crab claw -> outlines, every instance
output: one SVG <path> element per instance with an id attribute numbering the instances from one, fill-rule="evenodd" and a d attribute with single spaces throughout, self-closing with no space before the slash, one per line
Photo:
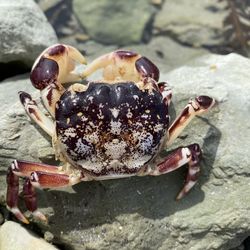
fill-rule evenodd
<path id="1" fill-rule="evenodd" d="M 130 81 L 134 81 L 136 82 L 144 79 L 149 77 L 157 81 L 159 80 L 159 70 L 156 65 L 147 58 L 140 55 L 132 51 L 120 50 L 103 55 L 96 59 L 87 66 L 83 72 L 83 77 L 87 77 L 99 69 L 103 69 L 103 78 L 105 81 L 116 82 L 120 80 Z"/>
<path id="2" fill-rule="evenodd" d="M 61 87 L 61 84 L 69 82 L 77 81 L 81 80 L 81 75 L 75 71 L 77 65 L 82 64 L 86 64 L 86 59 L 78 50 L 71 46 L 61 44 L 57 44 L 50 47 L 43 51 L 34 64 L 30 75 L 30 79 L 34 87 L 40 90 L 42 90 L 48 86 L 48 85 L 55 84 L 59 87 Z"/>

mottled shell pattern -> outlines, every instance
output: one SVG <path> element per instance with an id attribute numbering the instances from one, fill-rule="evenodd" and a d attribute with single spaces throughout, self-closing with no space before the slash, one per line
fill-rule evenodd
<path id="1" fill-rule="evenodd" d="M 97 176 L 117 174 L 136 174 L 145 164 L 151 160 L 158 151 L 167 130 L 169 123 L 168 107 L 164 100 L 158 88 L 146 89 L 140 89 L 134 82 L 124 81 L 111 84 L 103 82 L 89 82 L 87 89 L 84 91 L 75 91 L 67 90 L 61 97 L 57 104 L 56 111 L 56 123 L 57 145 L 66 156 L 74 165 L 82 168 L 93 175 Z"/>

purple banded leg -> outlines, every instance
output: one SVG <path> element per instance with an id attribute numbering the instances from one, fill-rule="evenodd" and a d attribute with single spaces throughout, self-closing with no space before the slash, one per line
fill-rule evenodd
<path id="1" fill-rule="evenodd" d="M 177 149 L 169 155 L 161 162 L 157 164 L 156 168 L 152 170 L 150 168 L 148 171 L 148 175 L 156 175 L 154 176 L 165 174 L 175 170 L 181 167 L 186 164 L 188 164 L 188 173 L 187 175 L 185 184 L 183 188 L 179 193 L 176 199 L 178 200 L 185 196 L 195 184 L 196 183 L 198 179 L 198 175 L 200 171 L 200 167 L 198 165 L 202 155 L 201 150 L 198 144 L 192 144 L 186 147 L 182 147 Z"/>
<path id="2" fill-rule="evenodd" d="M 42 220 L 46 220 L 45 216 L 37 210 L 37 204 L 35 192 L 34 187 L 46 188 L 49 187 L 60 187 L 64 186 L 73 185 L 77 183 L 82 180 L 87 180 L 87 178 L 82 175 L 74 176 L 69 175 L 61 171 L 59 167 L 54 166 L 45 164 L 29 162 L 25 161 L 14 161 L 11 165 L 8 170 L 7 179 L 7 208 L 21 221 L 25 223 L 29 223 L 18 207 L 19 181 L 19 177 L 23 177 L 27 178 L 25 182 L 23 190 L 25 203 L 29 211 L 31 211 L 35 217 L 37 217 Z"/>
<path id="3" fill-rule="evenodd" d="M 20 100 L 26 112 L 31 119 L 37 124 L 47 133 L 52 137 L 54 130 L 54 125 L 51 119 L 50 119 L 46 116 L 44 114 L 39 108 L 37 105 L 37 104 L 28 93 L 24 92 L 19 92 L 19 94 Z"/>
<path id="4" fill-rule="evenodd" d="M 37 198 L 36 194 L 35 189 L 31 183 L 30 179 L 28 178 L 26 178 L 23 188 L 23 195 L 26 207 L 35 217 L 43 221 L 47 222 L 47 218 L 38 210 L 37 203 Z M 25 223 L 27 223 L 26 221 Z"/>
<path id="5" fill-rule="evenodd" d="M 30 75 L 30 79 L 34 87 L 41 91 L 41 96 L 45 106 L 52 116 L 54 117 L 55 107 L 56 102 L 57 102 L 62 94 L 65 90 L 62 84 L 70 82 L 81 81 L 81 75 L 75 71 L 77 64 L 86 64 L 86 61 L 82 54 L 76 49 L 70 46 L 61 44 L 56 44 L 43 51 L 34 64 Z"/>
<path id="6" fill-rule="evenodd" d="M 19 185 L 19 177 L 14 174 L 11 168 L 9 168 L 8 171 L 6 180 L 7 182 L 7 195 L 6 199 L 8 211 L 9 209 L 16 217 L 16 218 L 24 223 L 28 224 L 29 222 L 19 209 L 18 206 Z"/>
<path id="7" fill-rule="evenodd" d="M 19 177 L 26 177 L 29 182 L 29 177 L 32 172 L 38 170 L 42 170 L 48 172 L 54 172 L 58 171 L 58 168 L 54 166 L 44 164 L 27 162 L 28 161 L 17 161 L 15 160 L 11 165 L 8 170 L 7 177 L 7 208 L 21 221 L 25 223 L 29 223 L 22 213 L 19 209 L 18 206 L 19 184 Z M 25 185 L 27 185 L 27 181 L 26 180 Z M 36 212 L 36 214 L 41 214 L 38 212 Z M 35 206 L 33 203 L 33 207 Z"/>
<path id="8" fill-rule="evenodd" d="M 208 96 L 199 96 L 192 100 L 191 100 L 183 110 L 179 116 L 177 117 L 168 130 L 169 134 L 169 136 L 166 147 L 170 146 L 183 130 L 195 116 L 203 113 L 208 111 L 209 109 L 213 107 L 216 102 L 215 99 L 212 98 Z"/>
<path id="9" fill-rule="evenodd" d="M 130 51 L 125 51 L 119 50 L 121 51 L 116 51 L 102 56 L 96 59 L 91 63 L 87 66 L 83 73 L 83 77 L 87 77 L 99 69 L 103 69 L 103 76 L 104 80 L 113 82 L 114 81 L 122 80 L 129 81 L 133 81 L 137 82 L 145 78 L 151 78 L 158 82 L 159 76 L 159 69 L 148 59 L 134 52 Z"/>

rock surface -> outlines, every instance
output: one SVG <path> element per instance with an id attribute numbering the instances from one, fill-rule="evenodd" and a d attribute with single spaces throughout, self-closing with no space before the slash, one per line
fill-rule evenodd
<path id="1" fill-rule="evenodd" d="M 51 245 L 41 238 L 39 238 L 24 228 L 19 224 L 11 221 L 9 221 L 0 226 L 0 249 L 3 250 L 31 250 L 35 249 L 40 250 L 56 250 L 57 248 Z"/>
<path id="2" fill-rule="evenodd" d="M 155 177 L 135 177 L 126 179 L 81 183 L 73 187 L 60 190 L 38 191 L 39 207 L 49 218 L 49 225 L 45 226 L 38 223 L 37 226 L 42 230 L 51 232 L 56 238 L 76 249 L 174 249 L 209 250 L 213 249 L 226 250 L 236 247 L 250 234 L 250 187 L 249 183 L 250 169 L 249 151 L 250 139 L 249 113 L 250 109 L 250 71 L 250 60 L 235 54 L 224 56 L 212 55 L 203 57 L 175 70 L 161 75 L 161 80 L 167 80 L 173 88 L 173 104 L 170 110 L 174 117 L 183 108 L 191 97 L 202 94 L 211 95 L 217 99 L 218 105 L 206 115 L 195 119 L 173 146 L 185 145 L 196 142 L 200 144 L 204 153 L 201 164 L 202 170 L 198 185 L 182 200 L 177 203 L 174 199 L 182 185 L 185 173 L 185 167 L 179 170 L 166 175 Z M 12 106 L 6 115 L 1 115 L 0 126 L 1 133 L 0 142 L 0 189 L 2 193 L 7 189 L 3 180 L 10 161 L 14 158 L 48 162 L 53 162 L 53 152 L 50 146 L 50 140 L 28 120 L 20 104 L 18 103 Z"/>
<path id="3" fill-rule="evenodd" d="M 102 0 L 103 1 L 73 0 L 73 9 L 81 24 L 86 30 L 89 36 L 96 41 L 106 44 L 115 44 L 124 45 L 132 43 L 137 43 L 141 42 L 147 25 L 150 21 L 156 11 L 153 5 L 148 1 L 143 0 L 131 1 L 126 1 L 120 0 L 116 1 Z"/>
<path id="4" fill-rule="evenodd" d="M 31 66 L 39 53 L 47 47 L 57 42 L 57 37 L 52 27 L 51 27 L 43 13 L 33 0 L 14 0 L 8 1 L 4 0 L 0 0 L 0 28 L 1 32 L 0 41 L 0 63 L 19 62 Z"/>
<path id="5" fill-rule="evenodd" d="M 156 33 L 163 33 L 167 34 L 176 39 L 180 42 L 194 46 L 201 46 L 201 45 L 209 47 L 210 46 L 225 44 L 222 29 L 223 31 L 223 23 L 229 11 L 225 10 L 226 1 L 208 0 L 180 0 L 176 1 L 166 0 L 163 5 L 162 9 L 158 14 L 155 19 L 154 26 Z"/>

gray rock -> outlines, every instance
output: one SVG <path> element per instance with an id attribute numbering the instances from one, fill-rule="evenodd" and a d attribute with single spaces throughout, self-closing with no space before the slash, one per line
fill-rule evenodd
<path id="1" fill-rule="evenodd" d="M 161 72 L 166 72 L 187 63 L 197 57 L 203 55 L 208 54 L 208 51 L 204 49 L 181 46 L 180 44 L 168 37 L 162 36 L 157 36 L 152 39 L 148 44 L 138 45 L 134 45 L 126 46 L 125 49 L 133 50 L 143 55 L 145 55 L 156 64 L 159 68 Z"/>
<path id="2" fill-rule="evenodd" d="M 0 249 L 3 250 L 30 250 L 34 249 L 45 250 L 56 250 L 57 248 L 51 245 L 44 240 L 35 236 L 35 235 L 24 228 L 19 224 L 14 222 L 9 221 L 0 226 Z"/>
<path id="3" fill-rule="evenodd" d="M 43 13 L 35 3 L 31 0 L 11 0 L 13 1 L 0 0 L 0 28 L 1 32 L 0 41 L 0 63 L 6 63 L 15 61 L 21 62 L 28 66 L 32 66 L 33 62 L 40 52 L 52 44 L 57 43 L 57 38 L 55 33 L 52 27 L 51 27 Z"/>
<path id="4" fill-rule="evenodd" d="M 73 0 L 73 9 L 81 24 L 86 30 L 88 34 L 93 39 L 102 43 L 123 45 L 141 42 L 145 28 L 156 10 L 149 1 L 142 0 L 132 1 L 125 1 L 121 0 L 115 1 L 104 0 L 100 1 L 92 0 L 93 1 L 81 0 Z"/>
<path id="5" fill-rule="evenodd" d="M 184 168 L 166 175 L 155 177 L 137 177 L 99 182 L 88 182 L 60 190 L 38 191 L 39 207 L 49 218 L 48 226 L 37 224 L 42 230 L 51 232 L 59 241 L 72 245 L 74 249 L 189 249 L 193 250 L 214 249 L 226 250 L 237 247 L 249 235 L 250 227 L 250 191 L 249 187 L 250 163 L 249 157 L 250 135 L 249 119 L 250 103 L 250 87 L 249 83 L 250 75 L 250 60 L 235 54 L 225 56 L 209 55 L 195 60 L 187 65 L 167 73 L 162 73 L 161 79 L 168 81 L 173 88 L 173 104 L 170 110 L 174 117 L 183 108 L 190 98 L 200 94 L 211 95 L 217 99 L 218 105 L 205 116 L 197 117 L 181 136 L 176 141 L 172 148 L 196 142 L 200 144 L 204 153 L 201 164 L 202 170 L 199 182 L 189 195 L 179 202 L 174 201 L 175 196 L 182 185 L 185 173 Z M 48 137 L 44 137 L 43 133 L 30 123 L 20 105 L 15 103 L 6 115 L 1 117 L 0 124 L 1 135 L 0 140 L 0 189 L 3 193 L 6 188 L 5 183 L 1 181 L 12 158 L 25 159 L 48 162 L 52 162 L 53 156 Z"/>
<path id="6" fill-rule="evenodd" d="M 180 0 L 176 1 L 166 0 L 163 5 L 162 9 L 157 15 L 155 19 L 154 26 L 156 33 L 165 33 L 185 44 L 188 44 L 196 47 L 203 45 L 209 46 L 220 45 L 225 43 L 222 30 L 223 30 L 223 22 L 228 14 L 228 10 L 225 9 L 226 1 L 208 0 L 201 1 L 199 0 Z"/>
<path id="7" fill-rule="evenodd" d="M 43 12 L 45 12 L 52 8 L 56 6 L 64 0 L 35 0 L 35 1 L 39 6 Z"/>

